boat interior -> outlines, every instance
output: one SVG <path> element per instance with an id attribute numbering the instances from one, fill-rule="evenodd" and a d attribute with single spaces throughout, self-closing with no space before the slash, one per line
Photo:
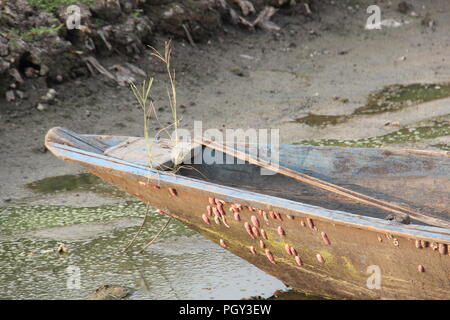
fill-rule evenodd
<path id="1" fill-rule="evenodd" d="M 306 176 L 368 196 L 418 213 L 426 218 L 407 217 L 395 214 L 379 206 L 373 206 L 350 197 L 315 186 L 282 173 L 262 174 L 261 166 L 241 161 L 236 158 L 206 146 L 194 147 L 190 153 L 183 154 L 183 160 L 174 165 L 170 160 L 171 145 L 158 140 L 159 147 L 152 157 L 152 167 L 162 170 L 170 170 L 179 175 L 239 189 L 277 197 L 339 211 L 385 219 L 393 219 L 397 222 L 446 227 L 450 224 L 450 153 L 435 151 L 379 149 L 329 147 L 321 147 L 298 145 L 280 145 L 279 150 L 279 158 L 278 165 Z M 90 135 L 78 135 L 66 129 L 53 128 L 46 137 L 46 143 L 57 143 L 123 160 L 138 165 L 149 166 L 149 155 L 146 143 L 143 138 Z M 212 164 L 202 163 L 193 165 L 191 160 L 200 153 L 222 160 Z M 239 146 L 243 151 L 246 146 Z"/>

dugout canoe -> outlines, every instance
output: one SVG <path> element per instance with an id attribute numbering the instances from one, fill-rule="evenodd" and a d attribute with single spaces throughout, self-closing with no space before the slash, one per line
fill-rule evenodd
<path id="1" fill-rule="evenodd" d="M 183 166 L 175 173 L 161 169 L 170 162 L 166 157 L 170 144 L 163 145 L 155 152 L 162 160 L 150 169 L 148 162 L 148 156 L 143 138 L 116 136 L 80 135 L 63 128 L 53 128 L 46 134 L 46 147 L 57 157 L 76 164 L 143 201 L 157 208 L 264 271 L 296 289 L 333 298 L 356 299 L 450 299 L 450 189 L 450 153 L 437 151 L 325 147 L 290 145 L 279 145 L 279 166 L 284 170 L 272 175 L 261 175 L 260 170 L 266 163 L 249 160 L 244 164 L 194 164 Z M 195 152 L 230 151 L 223 147 L 205 143 L 196 147 Z M 182 154 L 184 162 L 191 154 Z"/>

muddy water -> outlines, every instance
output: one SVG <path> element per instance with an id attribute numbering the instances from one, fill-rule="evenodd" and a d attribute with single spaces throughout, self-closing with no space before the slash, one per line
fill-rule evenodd
<path id="1" fill-rule="evenodd" d="M 98 287 L 105 284 L 126 286 L 130 291 L 129 299 L 238 299 L 253 296 L 270 297 L 277 290 L 287 289 L 280 281 L 266 274 L 215 244 L 203 238 L 180 223 L 173 221 L 159 239 L 142 254 L 138 253 L 139 249 L 160 230 L 168 218 L 151 210 L 145 228 L 129 252 L 122 252 L 140 226 L 146 207 L 138 201 L 128 201 L 121 204 L 111 204 L 93 207 L 76 207 L 44 205 L 0 207 L 0 283 L 2 299 L 84 299 Z M 94 176 L 81 175 L 55 177 L 28 185 L 37 192 L 50 193 L 82 192 L 97 186 L 97 191 L 114 193 L 116 190 L 101 183 Z M 70 252 L 56 252 L 60 244 L 64 244 Z M 294 299 L 311 298 L 294 292 Z M 293 293 L 289 291 L 289 300 Z"/>

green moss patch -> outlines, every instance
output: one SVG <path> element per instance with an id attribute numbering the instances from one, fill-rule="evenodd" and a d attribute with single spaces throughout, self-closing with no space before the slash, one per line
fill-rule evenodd
<path id="1" fill-rule="evenodd" d="M 305 124 L 311 126 L 318 126 L 335 125 L 346 121 L 355 116 L 364 115 L 372 115 L 396 111 L 413 105 L 443 98 L 450 96 L 450 83 L 441 83 L 439 84 L 416 84 L 402 85 L 396 84 L 387 86 L 380 90 L 370 94 L 367 99 L 366 105 L 358 108 L 350 115 L 319 115 L 311 113 L 303 117 L 295 119 L 294 122 Z"/>

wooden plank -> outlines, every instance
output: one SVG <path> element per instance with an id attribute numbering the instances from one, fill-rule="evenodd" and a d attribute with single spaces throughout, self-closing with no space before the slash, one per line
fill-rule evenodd
<path id="1" fill-rule="evenodd" d="M 196 145 L 188 143 L 178 143 L 176 151 L 173 142 L 167 139 L 161 139 L 156 142 L 153 138 L 148 142 L 141 138 L 132 137 L 115 146 L 111 147 L 104 151 L 105 155 L 131 162 L 151 167 L 160 170 L 171 170 L 176 166 L 193 157 L 199 152 L 201 151 L 201 145 Z"/>
<path id="2" fill-rule="evenodd" d="M 67 129 L 59 127 L 50 129 L 46 136 L 46 141 L 59 143 L 65 145 L 73 146 L 78 148 L 92 152 L 99 153 L 103 153 L 109 146 L 96 139 L 91 139 L 88 137 L 84 137 L 77 134 Z"/>

